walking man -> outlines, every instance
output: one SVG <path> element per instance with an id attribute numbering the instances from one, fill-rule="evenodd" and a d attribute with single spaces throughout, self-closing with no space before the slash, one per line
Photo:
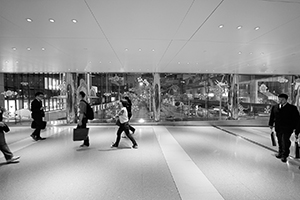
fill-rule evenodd
<path id="1" fill-rule="evenodd" d="M 288 96 L 287 94 L 281 94 L 278 96 L 279 102 L 278 104 L 273 106 L 271 110 L 270 118 L 269 119 L 269 126 L 272 130 L 275 123 L 275 130 L 279 148 L 278 153 L 277 155 L 276 153 L 276 158 L 281 159 L 282 162 L 286 162 L 290 152 L 290 146 L 291 144 L 290 137 L 295 129 L 297 124 L 299 120 L 299 113 L 296 106 L 292 105 L 287 102 Z"/>
<path id="2" fill-rule="evenodd" d="M 87 102 L 84 100 L 86 95 L 83 91 L 80 91 L 79 94 L 79 100 L 80 98 L 79 107 L 79 116 L 77 128 L 87 128 L 87 121 L 88 123 L 87 114 Z M 89 137 L 88 135 L 87 137 L 84 141 L 82 145 L 79 146 L 81 147 L 88 147 L 90 146 Z"/>
<path id="3" fill-rule="evenodd" d="M 1 121 L 3 120 L 3 114 L 5 110 L 0 105 L 0 150 L 3 154 L 5 158 L 7 163 L 15 163 L 19 162 L 19 160 L 20 156 L 14 156 L 12 152 L 10 150 L 6 142 L 5 137 L 5 132 L 9 131 L 9 129 L 5 123 Z"/>
<path id="4" fill-rule="evenodd" d="M 41 140 L 45 140 L 47 138 L 42 138 L 40 135 L 41 129 L 45 128 L 44 127 L 43 117 L 45 117 L 44 106 L 43 108 L 42 100 L 44 96 L 45 95 L 41 92 L 37 92 L 35 95 L 35 99 L 31 102 L 31 109 L 32 113 L 31 116 L 33 119 L 36 127 L 34 132 L 30 135 L 35 141 Z"/>

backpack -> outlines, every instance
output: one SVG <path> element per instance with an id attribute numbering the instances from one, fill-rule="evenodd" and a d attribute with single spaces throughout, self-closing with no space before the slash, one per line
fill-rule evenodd
<path id="1" fill-rule="evenodd" d="M 87 106 L 86 115 L 87 119 L 89 120 L 93 120 L 94 118 L 94 112 L 89 103 L 83 100 L 81 100 L 85 102 Z"/>

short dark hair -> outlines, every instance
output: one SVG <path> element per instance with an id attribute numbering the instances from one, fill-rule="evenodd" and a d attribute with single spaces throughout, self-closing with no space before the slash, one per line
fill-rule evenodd
<path id="1" fill-rule="evenodd" d="M 35 94 L 35 98 L 36 97 L 40 95 L 45 95 L 41 92 L 36 92 Z"/>
<path id="2" fill-rule="evenodd" d="M 80 95 L 81 95 L 83 99 L 86 95 L 83 91 L 80 91 L 79 94 Z"/>
<path id="3" fill-rule="evenodd" d="M 287 100 L 288 99 L 288 95 L 283 93 L 281 94 L 280 95 L 279 93 L 278 98 L 285 98 Z"/>

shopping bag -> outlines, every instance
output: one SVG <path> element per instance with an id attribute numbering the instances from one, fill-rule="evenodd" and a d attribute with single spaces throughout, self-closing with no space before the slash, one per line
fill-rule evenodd
<path id="1" fill-rule="evenodd" d="M 276 146 L 276 144 L 275 135 L 273 131 L 271 133 L 271 138 L 272 146 Z"/>
<path id="2" fill-rule="evenodd" d="M 87 138 L 89 130 L 89 128 L 77 128 L 73 129 L 73 141 L 78 141 L 85 140 Z"/>
<path id="3" fill-rule="evenodd" d="M 295 142 L 295 158 L 300 158 L 299 151 L 299 144 L 297 140 Z"/>

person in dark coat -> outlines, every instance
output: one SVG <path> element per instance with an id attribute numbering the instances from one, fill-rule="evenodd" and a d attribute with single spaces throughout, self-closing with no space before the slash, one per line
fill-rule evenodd
<path id="1" fill-rule="evenodd" d="M 35 99 L 31 102 L 31 112 L 32 110 L 31 116 L 35 123 L 36 127 L 33 133 L 30 135 L 35 141 L 42 140 L 46 139 L 47 138 L 42 138 L 40 135 L 41 130 L 43 127 L 44 126 L 43 117 L 45 117 L 44 106 L 43 108 L 42 100 L 44 96 L 45 95 L 41 92 L 37 92 L 35 95 Z"/>
<path id="2" fill-rule="evenodd" d="M 0 150 L 3 154 L 5 158 L 7 163 L 15 163 L 19 162 L 19 160 L 20 156 L 14 156 L 10 149 L 9 148 L 6 142 L 5 137 L 5 132 L 9 131 L 9 129 L 5 123 L 3 121 L 2 123 L 3 115 L 4 112 L 6 110 L 0 106 Z"/>
<path id="3" fill-rule="evenodd" d="M 80 91 L 79 94 L 79 112 L 78 123 L 77 128 L 87 128 L 87 124 L 88 120 L 86 114 L 87 116 L 87 104 L 85 100 L 86 94 L 82 91 Z M 90 145 L 89 135 L 88 137 L 84 140 L 82 145 L 79 146 L 81 147 L 89 147 Z"/>
<path id="4" fill-rule="evenodd" d="M 287 94 L 281 94 L 278 96 L 279 102 L 278 104 L 273 106 L 271 110 L 271 112 L 269 120 L 269 127 L 270 127 L 272 131 L 275 123 L 275 130 L 279 148 L 278 153 L 276 156 L 277 158 L 281 159 L 282 162 L 286 162 L 290 152 L 290 148 L 291 144 L 290 137 L 295 129 L 299 120 L 299 113 L 296 106 L 292 105 L 287 102 L 288 96 Z"/>

